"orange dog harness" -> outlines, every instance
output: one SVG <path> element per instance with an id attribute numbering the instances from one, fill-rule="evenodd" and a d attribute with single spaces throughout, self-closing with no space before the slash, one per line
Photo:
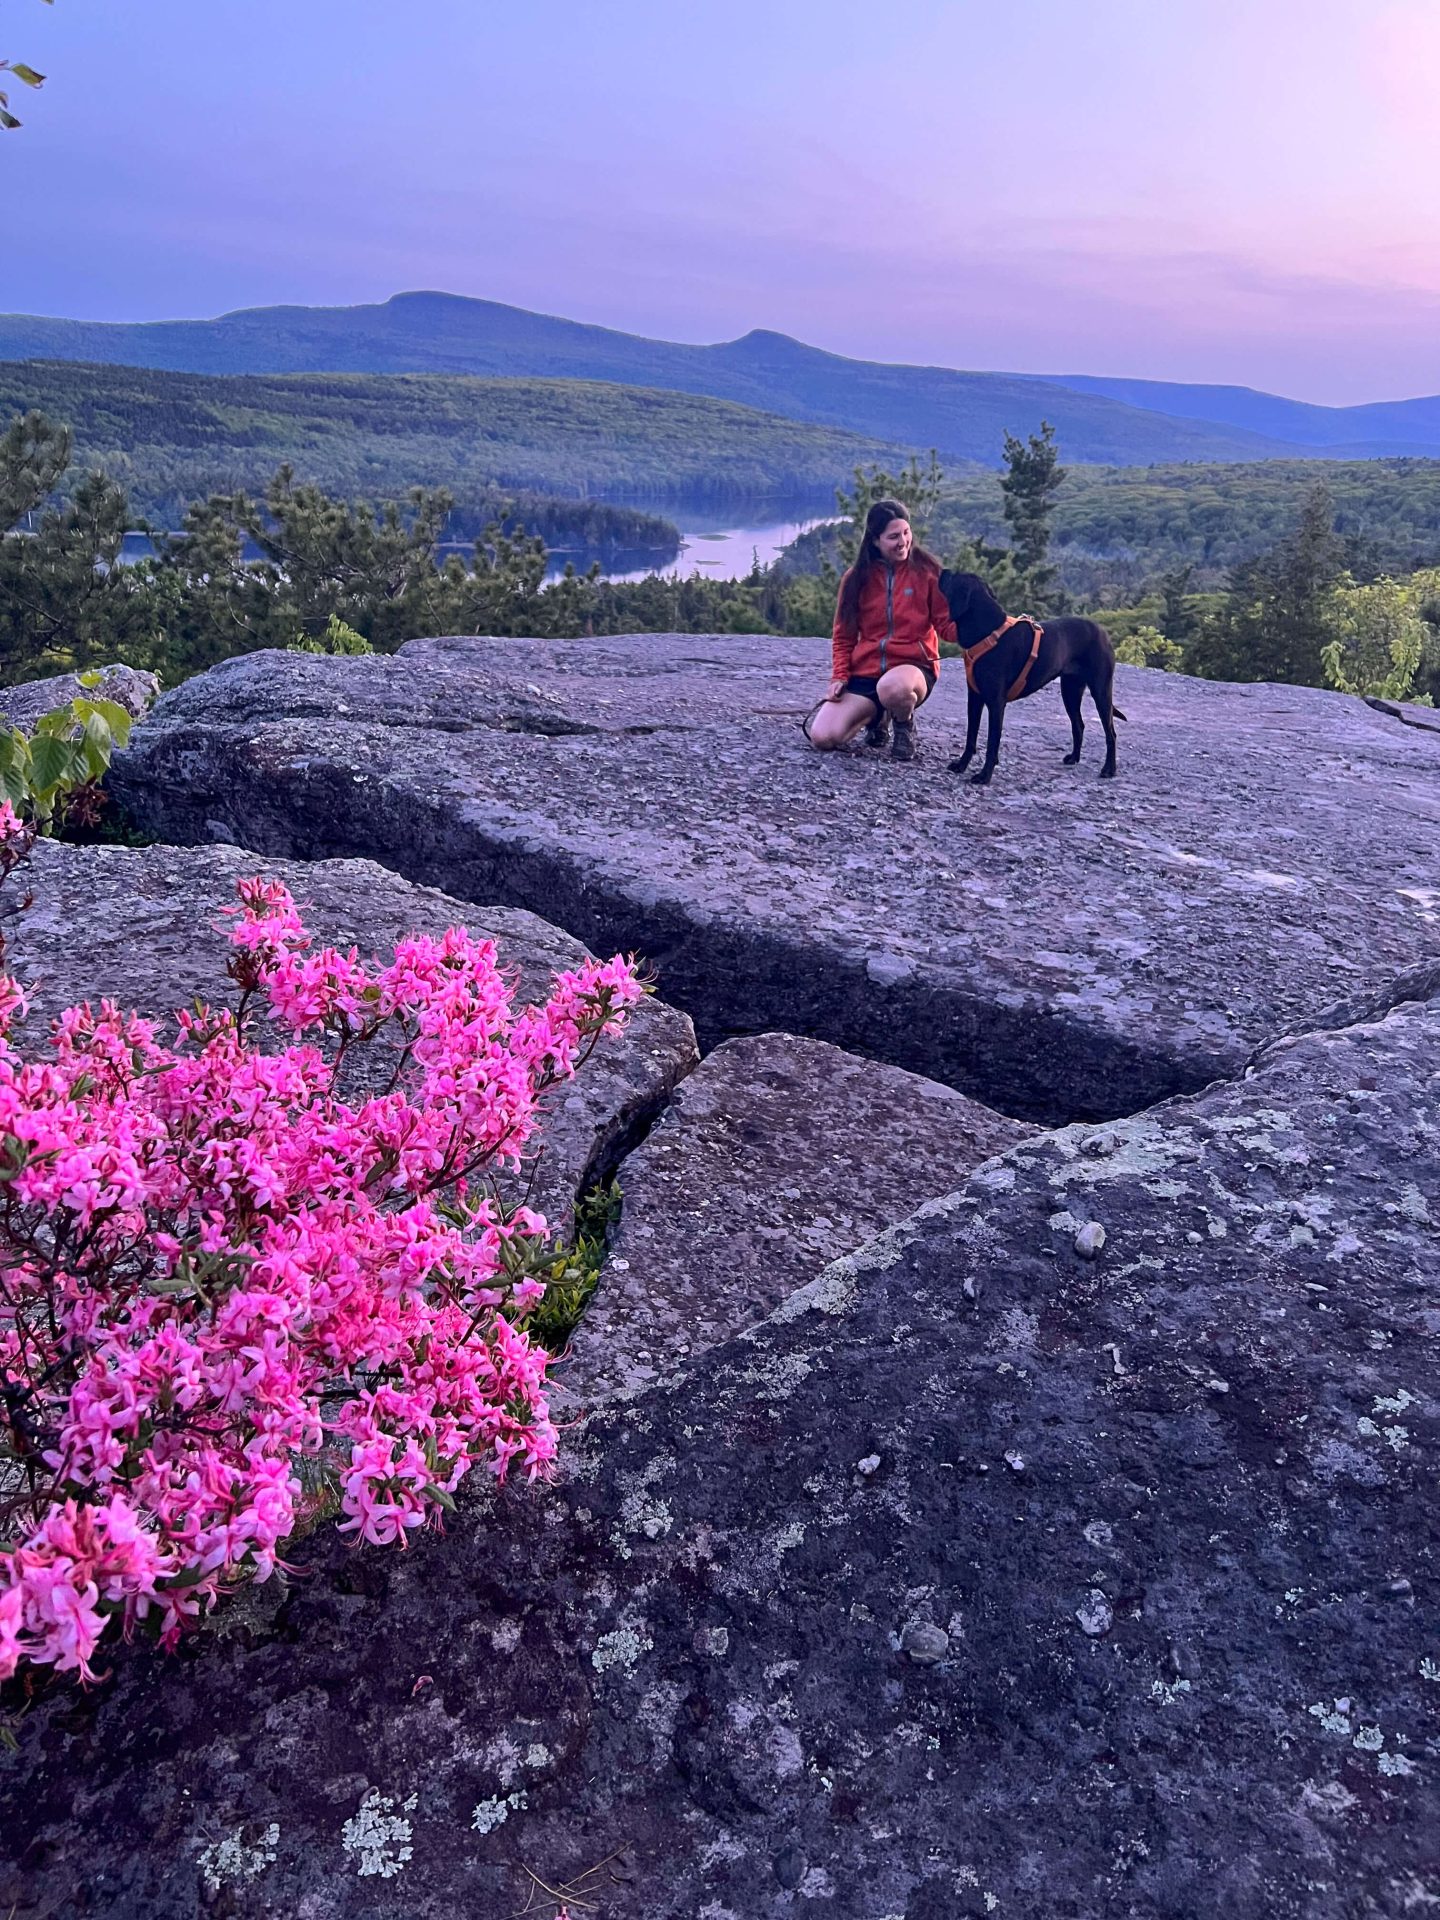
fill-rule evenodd
<path id="1" fill-rule="evenodd" d="M 1003 636 L 1015 625 L 1024 623 L 1031 625 L 1033 636 L 1030 652 L 1017 677 L 1006 694 L 1007 703 L 1017 700 L 1024 692 L 1031 671 L 1037 658 L 1044 630 L 1033 616 L 1007 616 L 1001 626 L 972 647 L 962 649 L 968 688 L 974 693 L 980 692 L 974 674 L 974 663 L 996 648 Z"/>

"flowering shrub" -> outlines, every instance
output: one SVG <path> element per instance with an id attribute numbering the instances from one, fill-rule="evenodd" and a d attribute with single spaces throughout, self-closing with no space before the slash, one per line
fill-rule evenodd
<path id="1" fill-rule="evenodd" d="M 313 945 L 283 885 L 242 881 L 229 932 L 238 1010 L 182 1012 L 173 1045 L 150 1022 L 107 1002 L 62 1013 L 46 1060 L 23 1062 L 7 1037 L 21 994 L 0 976 L 0 1539 L 0 1679 L 26 1659 L 89 1677 L 106 1627 L 152 1621 L 167 1646 L 228 1586 L 272 1573 L 296 1528 L 338 1505 L 343 1530 L 371 1543 L 398 1543 L 441 1510 L 472 1467 L 533 1478 L 547 1470 L 557 1445 L 545 1398 L 546 1355 L 523 1324 L 545 1289 L 526 1272 L 542 1219 L 494 1200 L 487 1172 L 518 1162 L 537 1125 L 537 1103 L 643 993 L 632 964 L 618 958 L 560 975 L 543 1005 L 519 1009 L 490 943 L 459 930 L 401 941 L 390 965 L 368 970 L 355 955 Z M 381 1092 L 344 1098 L 352 1050 L 390 1037 L 395 1067 Z M 255 1045 L 255 1013 L 265 1006 L 291 1037 L 268 1055 Z M 0 870 L 13 864 L 24 830 L 0 805 Z"/>

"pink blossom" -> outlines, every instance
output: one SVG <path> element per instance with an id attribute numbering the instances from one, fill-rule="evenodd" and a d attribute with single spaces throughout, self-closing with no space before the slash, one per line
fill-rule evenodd
<path id="1" fill-rule="evenodd" d="M 19 997 L 0 976 L 0 1433 L 24 1485 L 6 1498 L 8 1550 L 0 1554 L 0 1679 L 28 1660 L 92 1677 L 104 1633 L 152 1622 L 169 1645 L 230 1587 L 281 1566 L 295 1531 L 338 1497 L 342 1530 L 375 1545 L 404 1544 L 419 1526 L 434 1522 L 472 1469 L 533 1480 L 551 1469 L 557 1446 L 544 1388 L 548 1356 L 520 1326 L 545 1293 L 514 1256 L 547 1227 L 535 1212 L 501 1209 L 485 1187 L 491 1168 L 519 1162 L 541 1124 L 543 1097 L 604 1033 L 614 1032 L 644 990 L 628 961 L 590 962 L 557 978 L 545 1003 L 521 1008 L 491 944 L 460 930 L 401 941 L 390 964 L 370 970 L 355 953 L 315 947 L 283 885 L 258 878 L 242 882 L 228 932 L 243 1015 L 201 1007 L 176 1015 L 173 1041 L 111 1002 L 70 1008 L 55 1021 L 46 1059 L 22 1060 L 3 1033 Z M 337 1088 L 336 1053 L 389 1031 L 403 1070 L 383 1095 L 350 1102 Z M 253 1021 L 262 1013 L 294 1038 L 274 1053 L 257 1051 Z"/>

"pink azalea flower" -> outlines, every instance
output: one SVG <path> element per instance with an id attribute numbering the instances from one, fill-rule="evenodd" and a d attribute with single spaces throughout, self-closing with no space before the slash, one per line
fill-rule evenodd
<path id="1" fill-rule="evenodd" d="M 0 1556 L 0 1680 L 29 1660 L 92 1678 L 104 1633 L 154 1621 L 168 1646 L 231 1586 L 272 1574 L 302 1518 L 317 1509 L 316 1466 L 339 1494 L 342 1529 L 373 1545 L 404 1545 L 476 1467 L 533 1480 L 551 1469 L 557 1445 L 544 1391 L 547 1356 L 518 1324 L 545 1292 L 537 1280 L 508 1283 L 507 1243 L 547 1231 L 528 1208 L 506 1217 L 477 1185 L 495 1165 L 517 1163 L 539 1128 L 541 1099 L 602 1033 L 614 1031 L 644 990 L 628 961 L 590 962 L 558 978 L 547 1002 L 520 1010 L 492 945 L 461 930 L 399 942 L 391 964 L 371 971 L 355 953 L 315 947 L 283 885 L 259 878 L 241 882 L 227 932 L 248 1018 L 202 1007 L 177 1014 L 173 1038 L 110 1002 L 71 1008 L 55 1021 L 47 1059 L 22 1060 L 5 1036 L 21 997 L 0 975 L 0 1165 L 13 1205 L 0 1234 L 0 1371 L 12 1390 L 0 1407 L 0 1441 L 32 1465 L 32 1491 L 12 1507 L 14 1545 Z M 336 1045 L 367 1045 L 389 1028 L 410 1066 L 384 1095 L 350 1104 L 336 1087 Z M 260 1011 L 293 1038 L 276 1052 L 259 1053 L 251 1022 Z M 19 828 L 0 802 L 0 854 Z"/>

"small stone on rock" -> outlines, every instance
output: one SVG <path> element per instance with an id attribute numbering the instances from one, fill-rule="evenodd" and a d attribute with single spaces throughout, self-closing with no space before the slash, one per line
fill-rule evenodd
<path id="1" fill-rule="evenodd" d="M 1075 1616 L 1083 1631 L 1091 1637 L 1102 1637 L 1109 1633 L 1113 1625 L 1113 1610 L 1105 1595 L 1098 1588 L 1091 1590 L 1086 1599 L 1076 1611 Z"/>
<path id="2" fill-rule="evenodd" d="M 1095 1258 L 1103 1248 L 1107 1238 L 1105 1229 L 1099 1222 L 1091 1221 L 1081 1226 L 1075 1236 L 1074 1247 L 1077 1254 L 1086 1260 Z"/>
<path id="3" fill-rule="evenodd" d="M 877 1471 L 881 1463 L 881 1457 L 877 1452 L 864 1457 L 856 1463 L 856 1472 L 865 1477 L 869 1477 Z"/>
<path id="4" fill-rule="evenodd" d="M 942 1629 L 928 1622 L 913 1621 L 904 1628 L 901 1637 L 901 1648 L 912 1661 L 921 1664 L 933 1664 L 943 1659 L 949 1650 L 950 1642 L 949 1635 Z"/>
<path id="5" fill-rule="evenodd" d="M 804 1877 L 808 1863 L 806 1855 L 799 1847 L 792 1844 L 781 1849 L 773 1858 L 772 1867 L 776 1880 L 782 1888 L 793 1890 L 799 1887 Z"/>
<path id="6" fill-rule="evenodd" d="M 1007 1451 L 1004 1456 L 1006 1464 L 1016 1473 L 1024 1472 L 1026 1464 L 1023 1456 L 1017 1451 Z"/>

